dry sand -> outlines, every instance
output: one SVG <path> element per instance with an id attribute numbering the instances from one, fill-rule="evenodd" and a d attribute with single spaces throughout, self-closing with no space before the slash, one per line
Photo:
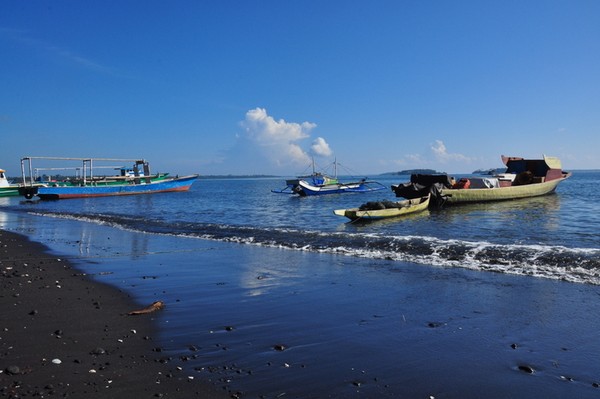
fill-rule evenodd
<path id="1" fill-rule="evenodd" d="M 229 398 L 236 395 L 208 381 L 202 381 L 186 372 L 181 366 L 179 360 L 161 356 L 160 348 L 151 340 L 155 332 L 151 314 L 132 316 L 128 312 L 149 305 L 135 303 L 127 294 L 107 285 L 93 281 L 64 260 L 51 256 L 43 245 L 29 241 L 26 237 L 0 230 L 0 306 L 2 310 L 0 325 L 0 397 L 16 398 L 25 397 L 120 398 L 145 398 Z"/>

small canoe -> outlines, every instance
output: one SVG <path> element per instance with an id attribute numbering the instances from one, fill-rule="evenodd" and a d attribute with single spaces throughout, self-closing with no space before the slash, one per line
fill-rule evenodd
<path id="1" fill-rule="evenodd" d="M 430 196 L 428 195 L 424 197 L 393 202 L 392 201 L 372 202 L 364 204 L 359 208 L 342 209 L 334 210 L 334 214 L 340 216 L 344 216 L 354 221 L 357 220 L 374 220 L 397 217 L 419 212 L 426 210 L 429 205 Z"/>

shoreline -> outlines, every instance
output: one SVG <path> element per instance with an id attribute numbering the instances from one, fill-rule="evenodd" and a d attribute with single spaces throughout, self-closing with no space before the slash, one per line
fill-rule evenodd
<path id="1" fill-rule="evenodd" d="M 152 314 L 133 316 L 127 314 L 150 304 L 137 304 L 129 295 L 115 287 L 91 279 L 66 260 L 51 255 L 47 247 L 20 234 L 0 230 L 0 303 L 3 315 L 0 325 L 0 397 L 19 397 L 38 396 L 104 398 L 130 398 L 134 396 L 176 398 L 229 398 L 230 394 L 212 383 L 192 375 L 179 365 L 178 359 L 162 356 L 160 347 L 152 339 L 158 331 Z"/>
<path id="2" fill-rule="evenodd" d="M 0 325 L 0 372 L 15 364 L 29 373 L 28 363 L 51 375 L 58 369 L 63 380 L 0 374 L 0 397 L 11 397 L 8 388 L 17 381 L 28 389 L 19 391 L 21 397 L 133 397 L 182 397 L 307 398 L 424 398 L 433 396 L 437 399 L 563 397 L 597 398 L 600 391 L 600 369 L 596 361 L 600 348 L 597 338 L 600 321 L 591 316 L 600 310 L 598 286 L 456 268 L 444 268 L 384 260 L 366 259 L 136 232 L 91 223 L 47 218 L 14 219 L 7 216 L 3 229 L 19 234 L 25 248 L 9 260 L 16 265 L 2 282 L 5 309 L 25 300 L 24 293 L 12 298 L 9 283 L 34 286 L 33 295 L 48 303 L 50 310 L 30 305 L 6 313 L 30 322 L 51 311 L 62 314 L 62 325 L 29 330 L 29 336 L 45 340 L 40 349 L 25 348 L 33 358 L 26 364 L 14 362 L 6 366 L 7 348 L 4 321 Z M 73 356 L 64 359 L 47 350 L 47 345 L 72 345 L 77 318 L 73 308 L 96 315 L 99 345 L 90 340 Z M 164 310 L 141 316 L 124 316 L 130 311 L 144 307 L 159 299 L 167 304 Z M 73 281 L 92 293 L 66 300 Z M 0 233 L 0 271 L 9 267 L 4 252 L 8 243 Z M 99 346 L 115 359 L 90 353 Z M 16 333 L 14 348 L 28 342 Z M 113 308 L 109 300 L 113 296 L 125 299 Z M 67 271 L 59 277 L 47 271 L 55 269 Z M 208 391 L 196 387 L 205 381 Z M 60 365 L 50 363 L 55 357 L 62 361 Z M 97 380 L 87 374 L 93 367 Z M 137 321 L 142 327 L 122 324 Z M 55 337 L 57 329 L 64 330 L 60 338 Z M 35 268 L 49 269 L 35 275 Z M 162 358 L 173 358 L 164 365 Z M 152 341 L 139 339 L 147 335 Z"/>

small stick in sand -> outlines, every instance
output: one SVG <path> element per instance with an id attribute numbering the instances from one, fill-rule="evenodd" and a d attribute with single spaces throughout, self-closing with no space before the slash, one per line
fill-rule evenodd
<path id="1" fill-rule="evenodd" d="M 129 312 L 128 315 L 138 315 L 150 313 L 161 309 L 165 306 L 164 302 L 160 301 L 155 301 L 157 302 L 154 302 L 149 306 L 145 308 Z"/>

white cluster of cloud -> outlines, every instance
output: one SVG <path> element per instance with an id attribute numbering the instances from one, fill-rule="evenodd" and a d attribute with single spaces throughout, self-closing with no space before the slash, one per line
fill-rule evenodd
<path id="1" fill-rule="evenodd" d="M 333 153 L 328 143 L 321 137 L 317 137 L 312 143 L 308 151 L 302 148 L 301 141 L 310 138 L 310 133 L 317 125 L 311 122 L 295 123 L 286 121 L 282 119 L 276 120 L 263 108 L 255 108 L 247 112 L 244 120 L 240 123 L 246 133 L 246 138 L 259 147 L 263 156 L 267 157 L 269 161 L 279 166 L 292 165 L 309 165 L 311 156 L 329 156 Z"/>
<path id="2" fill-rule="evenodd" d="M 448 153 L 446 145 L 440 140 L 436 140 L 434 144 L 432 144 L 430 148 L 435 157 L 437 161 L 442 163 L 453 162 L 471 162 L 472 159 L 462 154 L 456 153 Z"/>
<path id="3" fill-rule="evenodd" d="M 395 161 L 396 164 L 406 166 L 413 168 L 440 168 L 447 164 L 452 164 L 453 166 L 461 164 L 469 164 L 476 160 L 459 153 L 450 153 L 447 148 L 444 142 L 440 140 L 434 140 L 436 141 L 430 145 L 428 154 L 408 154 Z"/>
<path id="4" fill-rule="evenodd" d="M 328 143 L 321 137 L 317 137 L 313 142 L 311 146 L 310 151 L 312 155 L 327 157 L 327 156 L 331 156 L 333 152 L 330 148 Z"/>

